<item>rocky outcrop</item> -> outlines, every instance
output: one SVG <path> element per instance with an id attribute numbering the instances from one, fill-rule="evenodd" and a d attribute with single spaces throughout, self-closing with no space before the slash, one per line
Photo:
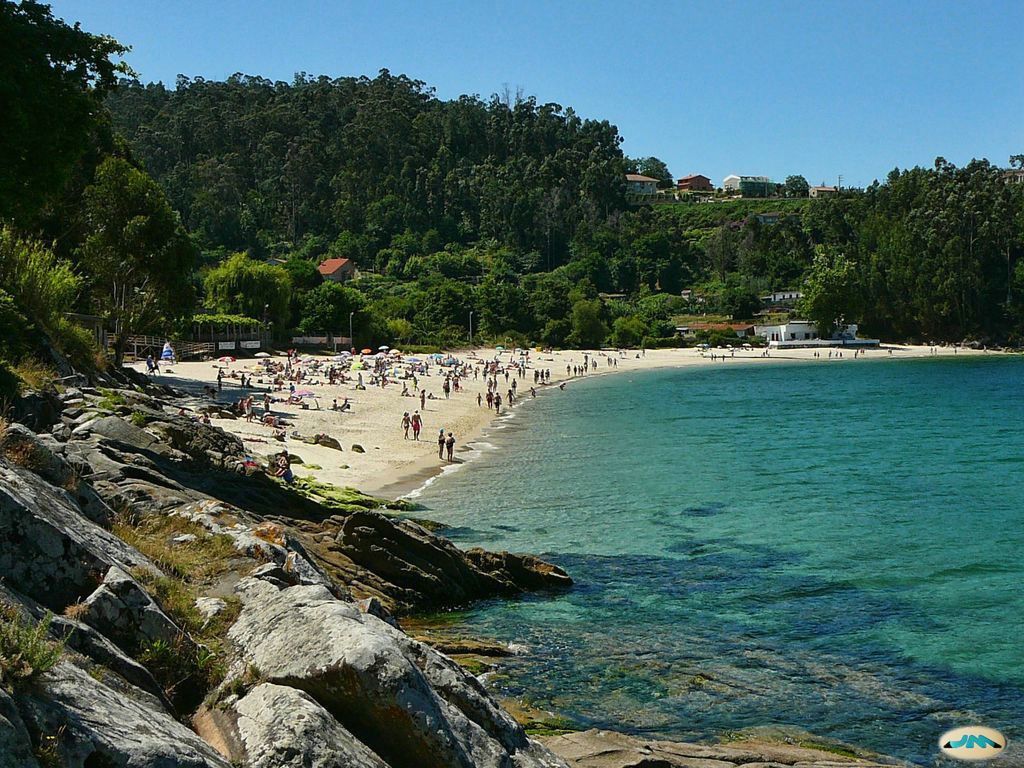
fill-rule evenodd
<path id="1" fill-rule="evenodd" d="M 527 556 L 462 551 L 418 525 L 364 509 L 380 502 L 343 488 L 345 505 L 331 507 L 266 478 L 236 438 L 180 415 L 157 396 L 128 390 L 91 390 L 85 386 L 45 400 L 55 409 L 52 431 L 41 435 L 16 424 L 0 431 L 0 601 L 47 625 L 64 648 L 62 660 L 10 694 L 0 692 L 0 767 L 37 768 L 41 760 L 78 768 L 185 766 L 352 766 L 359 768 L 565 768 L 563 763 L 525 733 L 473 676 L 437 651 L 403 634 L 391 612 L 415 607 L 456 605 L 470 600 L 571 583 L 563 571 Z M 192 730 L 181 722 L 207 693 Z M 158 565 L 111 532 L 112 527 L 154 557 Z M 197 674 L 199 662 L 220 665 L 215 675 Z M 196 560 L 196 553 L 212 553 L 216 571 Z M 231 674 L 217 688 L 225 667 Z"/>
<path id="2" fill-rule="evenodd" d="M 112 534 L 84 516 L 80 507 L 67 492 L 50 484 L 31 472 L 13 466 L 0 458 L 0 573 L 10 587 L 37 600 L 57 612 L 90 594 L 113 565 L 128 571 L 136 567 L 156 569 L 145 557 Z"/>
<path id="3" fill-rule="evenodd" d="M 415 523 L 386 516 L 377 511 L 354 512 L 341 520 L 332 541 L 326 541 L 324 536 L 315 537 L 321 546 L 316 549 L 326 561 L 342 572 L 348 567 L 351 578 L 367 587 L 367 594 L 381 597 L 400 610 L 413 606 L 434 607 L 460 605 L 487 597 L 519 594 L 526 590 L 567 587 L 573 583 L 568 575 L 558 567 L 531 557 L 479 551 L 467 553 Z M 330 533 L 332 529 L 325 525 L 322 532 Z"/>
<path id="4" fill-rule="evenodd" d="M 338 600 L 321 586 L 280 587 L 254 578 L 238 584 L 245 607 L 228 635 L 238 648 L 244 668 L 257 668 L 264 681 L 303 690 L 339 723 L 392 768 L 554 768 L 563 764 L 526 736 L 520 726 L 494 702 L 478 681 L 450 660 L 348 602 Z"/>
<path id="5" fill-rule="evenodd" d="M 38 763 L 35 758 L 31 739 L 13 699 L 0 687 L 0 768 L 38 768 Z"/>
<path id="6" fill-rule="evenodd" d="M 114 566 L 109 569 L 102 583 L 82 604 L 80 619 L 109 638 L 125 649 L 132 650 L 160 641 L 170 644 L 183 637 L 184 631 L 175 624 L 141 586 L 120 568 Z"/>
<path id="7" fill-rule="evenodd" d="M 122 683 L 118 686 L 116 675 L 101 681 L 69 661 L 63 661 L 42 677 L 37 685 L 17 697 L 17 707 L 28 731 L 36 734 L 37 743 L 48 737 L 58 765 L 68 768 L 162 766 L 188 768 L 229 768 L 229 764 L 196 734 L 176 720 L 160 706 L 158 701 Z"/>
<path id="8" fill-rule="evenodd" d="M 835 753 L 784 744 L 751 742 L 728 745 L 708 745 L 651 740 L 633 737 L 612 731 L 591 730 L 540 739 L 554 752 L 565 760 L 571 768 L 783 768 L 790 765 L 799 768 L 881 768 L 895 764 L 848 757 Z"/>
<path id="9" fill-rule="evenodd" d="M 258 685 L 241 698 L 225 703 L 216 711 L 206 711 L 198 718 L 200 732 L 236 763 L 242 763 L 252 768 L 305 768 L 312 765 L 321 768 L 390 768 L 384 761 L 361 743 L 308 694 L 294 688 L 267 683 Z"/>

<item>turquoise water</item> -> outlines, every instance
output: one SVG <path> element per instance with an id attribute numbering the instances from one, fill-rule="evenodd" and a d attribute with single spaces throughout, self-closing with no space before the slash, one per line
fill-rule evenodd
<path id="1" fill-rule="evenodd" d="M 458 544 L 539 553 L 566 568 L 578 583 L 570 592 L 476 605 L 465 616 L 476 633 L 527 646 L 530 652 L 504 669 L 499 687 L 589 724 L 676 738 L 709 738 L 749 726 L 787 724 L 925 764 L 934 764 L 936 738 L 946 728 L 980 721 L 1014 738 L 1024 717 L 1024 483 L 1024 361 L 1017 359 L 964 359 L 721 366 L 596 377 L 528 403 L 491 434 L 482 456 L 424 490 L 420 499 Z"/>

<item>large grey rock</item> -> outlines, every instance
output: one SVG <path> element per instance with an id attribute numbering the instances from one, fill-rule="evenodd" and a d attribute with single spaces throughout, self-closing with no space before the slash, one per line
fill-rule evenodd
<path id="1" fill-rule="evenodd" d="M 151 703 L 149 699 L 132 696 L 104 681 L 98 680 L 68 661 L 63 661 L 42 676 L 38 684 L 18 697 L 17 704 L 22 718 L 33 732 L 60 736 L 56 741 L 60 764 L 66 768 L 199 768 L 230 768 L 229 764 L 211 747 L 160 707 Z"/>
<path id="2" fill-rule="evenodd" d="M 347 730 L 394 768 L 561 768 L 564 764 L 535 742 L 528 739 L 520 726 L 494 702 L 479 682 L 447 658 L 352 604 L 335 599 L 324 586 L 302 585 L 280 589 L 265 581 L 246 579 L 238 585 L 244 608 L 228 635 L 238 648 L 242 664 L 256 667 L 267 682 L 303 689 Z"/>
<path id="3" fill-rule="evenodd" d="M 157 570 L 144 556 L 84 516 L 81 509 L 68 493 L 49 484 L 30 472 L 18 469 L 0 458 L 0 573 L 10 587 L 37 600 L 57 613 L 92 592 L 112 565 L 116 565 L 127 571 L 137 566 Z"/>
<path id="4" fill-rule="evenodd" d="M 94 421 L 90 425 L 91 432 L 132 447 L 138 450 L 162 450 L 164 447 L 159 440 L 144 430 L 117 416 L 105 416 Z"/>
<path id="5" fill-rule="evenodd" d="M 151 695 L 165 705 L 170 707 L 161 688 L 146 668 L 128 656 L 110 640 L 96 630 L 80 621 L 61 615 L 51 615 L 51 634 L 64 642 L 65 647 L 74 651 L 119 675 L 132 685 Z M 0 602 L 19 608 L 24 617 L 40 621 L 44 619 L 48 611 L 34 599 L 10 590 L 0 581 Z"/>
<path id="6" fill-rule="evenodd" d="M 84 601 L 81 619 L 86 623 L 116 642 L 121 648 L 134 652 L 160 640 L 170 645 L 185 634 L 134 579 L 118 567 L 112 566 L 105 576 L 102 584 Z"/>
<path id="7" fill-rule="evenodd" d="M 390 768 L 387 764 L 351 734 L 308 694 L 291 687 L 265 683 L 258 685 L 240 699 L 203 714 L 197 723 L 200 733 L 208 740 L 227 752 L 232 762 L 255 768 Z"/>
<path id="8" fill-rule="evenodd" d="M 0 454 L 15 464 L 36 474 L 48 482 L 69 492 L 89 519 L 102 525 L 108 525 L 113 513 L 110 509 L 87 483 L 82 480 L 82 476 L 88 474 L 88 467 L 79 462 L 69 461 L 63 454 L 64 447 L 54 436 L 47 434 L 37 434 L 20 424 L 11 423 L 0 436 Z"/>
<path id="9" fill-rule="evenodd" d="M 12 698 L 0 687 L 0 768 L 38 768 L 38 763 L 34 756 L 30 737 Z"/>

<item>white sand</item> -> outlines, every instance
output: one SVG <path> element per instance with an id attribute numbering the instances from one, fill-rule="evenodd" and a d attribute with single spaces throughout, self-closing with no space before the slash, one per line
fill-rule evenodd
<path id="1" fill-rule="evenodd" d="M 419 376 L 419 386 L 435 396 L 421 412 L 424 421 L 421 443 L 403 439 L 402 414 L 419 409 L 419 398 L 401 396 L 402 383 L 356 391 L 353 384 L 301 386 L 316 391 L 320 410 L 309 399 L 310 409 L 275 402 L 271 412 L 284 416 L 290 423 L 286 431 L 310 436 L 323 432 L 340 441 L 343 452 L 289 438 L 283 444 L 272 438 L 272 429 L 254 421 L 215 419 L 213 423 L 239 436 L 254 455 L 264 456 L 279 451 L 282 445 L 318 470 L 295 464 L 295 474 L 391 497 L 410 491 L 436 473 L 447 463 L 438 459 L 436 438 L 439 428 L 455 433 L 457 450 L 479 436 L 494 417 L 494 411 L 477 405 L 477 392 L 486 394 L 486 378 L 463 380 L 463 389 L 445 401 L 442 392 L 443 370 L 432 365 L 430 376 Z M 752 364 L 774 364 L 799 360 L 828 365 L 856 364 L 862 360 L 924 357 L 933 356 L 930 347 L 894 346 L 865 351 L 856 360 L 852 349 L 828 359 L 828 350 L 821 350 L 819 359 L 810 348 L 772 352 L 770 357 L 762 357 L 762 350 L 712 350 L 703 354 L 695 349 L 649 350 L 639 359 L 635 350 L 618 359 L 618 367 L 608 367 L 601 352 L 597 375 L 670 367 Z M 531 352 L 527 377 L 518 381 L 520 401 L 530 398 L 534 368 L 550 368 L 552 385 L 537 388 L 539 395 L 558 396 L 558 383 L 567 379 L 566 365 L 583 364 L 584 351 Z M 159 382 L 200 392 L 205 384 L 216 386 L 217 364 L 209 362 L 183 362 L 155 378 Z M 256 360 L 237 360 L 224 370 L 253 372 L 257 415 L 262 415 L 261 399 L 268 382 L 259 385 Z M 233 402 L 246 394 L 234 379 L 225 379 L 220 402 Z M 452 353 L 463 360 L 492 360 L 497 353 L 492 348 Z M 330 410 L 331 399 L 349 397 L 353 410 L 343 413 Z M 504 398 L 509 386 L 500 375 L 498 390 Z M 953 349 L 938 347 L 938 355 L 953 356 Z M 978 355 L 986 352 L 959 349 L 958 355 Z M 351 451 L 352 444 L 362 444 L 365 454 Z M 512 355 L 506 351 L 500 359 L 507 363 Z M 271 396 L 287 397 L 287 389 Z"/>

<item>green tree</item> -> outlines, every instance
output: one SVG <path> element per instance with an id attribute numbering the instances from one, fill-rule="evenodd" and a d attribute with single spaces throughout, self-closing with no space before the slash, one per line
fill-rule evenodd
<path id="1" fill-rule="evenodd" d="M 674 186 L 674 178 L 666 164 L 658 158 L 653 156 L 627 160 L 627 171 L 640 174 L 659 180 L 658 188 L 666 188 Z"/>
<path id="2" fill-rule="evenodd" d="M 357 336 L 364 336 L 368 326 L 368 319 L 363 312 L 366 303 L 365 298 L 358 290 L 333 282 L 326 282 L 306 293 L 302 301 L 302 317 L 298 328 L 304 333 L 347 333 L 349 327 L 350 313 L 356 313 L 352 318 L 353 326 Z"/>
<path id="3" fill-rule="evenodd" d="M 119 74 L 129 72 L 123 64 L 111 61 L 129 50 L 111 38 L 89 34 L 53 17 L 50 7 L 35 0 L 0 0 L 0 185 L 0 218 L 24 219 L 62 189 L 75 164 L 86 149 L 101 114 L 101 99 L 114 85 Z"/>
<path id="4" fill-rule="evenodd" d="M 786 197 L 791 198 L 798 198 L 807 197 L 809 192 L 809 184 L 803 175 L 790 175 L 785 180 L 783 187 L 783 192 Z"/>
<path id="5" fill-rule="evenodd" d="M 612 325 L 611 343 L 618 347 L 637 347 L 648 331 L 647 325 L 639 318 L 635 316 L 623 316 L 616 319 Z"/>
<path id="6" fill-rule="evenodd" d="M 706 240 L 704 246 L 704 261 L 708 269 L 724 283 L 727 275 L 737 263 L 740 239 L 739 235 L 731 226 L 723 226 L 716 229 Z"/>
<path id="7" fill-rule="evenodd" d="M 571 313 L 571 326 L 572 330 L 568 340 L 570 344 L 581 348 L 592 347 L 599 347 L 604 341 L 608 334 L 608 327 L 601 318 L 602 306 L 599 299 L 583 299 L 578 301 L 573 305 Z"/>
<path id="8" fill-rule="evenodd" d="M 94 181 L 84 192 L 83 212 L 88 234 L 80 251 L 81 261 L 90 282 L 92 303 L 116 332 L 115 365 L 121 365 L 128 336 L 148 331 L 166 331 L 169 324 L 188 315 L 195 303 L 191 277 L 197 254 L 160 188 L 151 178 L 122 159 L 108 158 L 97 169 Z"/>
<path id="9" fill-rule="evenodd" d="M 203 281 L 206 308 L 217 312 L 242 315 L 259 320 L 268 320 L 281 329 L 289 327 L 292 284 L 289 271 L 282 267 L 269 265 L 253 259 L 242 253 L 236 253 L 206 274 Z"/>
<path id="10" fill-rule="evenodd" d="M 862 304 L 861 282 L 856 264 L 841 253 L 829 253 L 825 248 L 819 248 L 803 286 L 803 295 L 799 307 L 800 312 L 815 324 L 821 337 L 828 338 L 838 325 L 856 321 L 859 316 Z"/>

